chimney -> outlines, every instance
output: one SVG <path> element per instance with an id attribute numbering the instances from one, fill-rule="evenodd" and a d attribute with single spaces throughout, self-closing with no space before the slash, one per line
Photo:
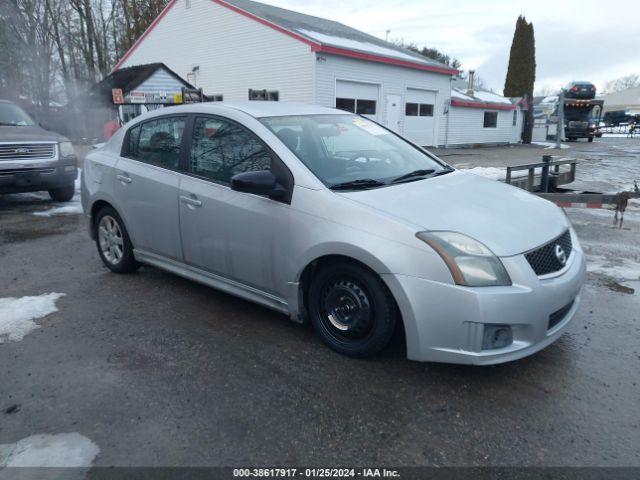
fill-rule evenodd
<path id="1" fill-rule="evenodd" d="M 473 86 L 474 84 L 474 80 L 475 70 L 469 70 L 468 81 L 468 86 L 466 94 L 469 96 L 473 96 L 474 94 Z"/>

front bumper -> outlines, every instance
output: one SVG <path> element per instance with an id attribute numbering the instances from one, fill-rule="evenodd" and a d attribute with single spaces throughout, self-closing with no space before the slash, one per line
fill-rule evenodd
<path id="1" fill-rule="evenodd" d="M 501 258 L 513 281 L 513 285 L 504 287 L 466 287 L 436 282 L 421 278 L 390 274 L 382 276 L 396 298 L 404 321 L 408 356 L 411 360 L 480 365 L 496 364 L 523 358 L 544 348 L 557 340 L 574 317 L 578 309 L 586 271 L 585 259 L 576 237 L 572 234 L 574 248 L 565 267 L 559 273 L 543 277 L 537 277 L 523 255 Z M 482 349 L 485 325 L 503 325 L 512 327 L 513 341 L 509 346 L 497 349 Z"/>
<path id="2" fill-rule="evenodd" d="M 75 158 L 69 158 L 64 161 L 60 161 L 45 163 L 41 165 L 30 165 L 25 168 L 5 168 L 7 165 L 0 165 L 0 194 L 18 193 L 40 191 L 48 190 L 73 185 L 78 175 L 77 162 Z"/>

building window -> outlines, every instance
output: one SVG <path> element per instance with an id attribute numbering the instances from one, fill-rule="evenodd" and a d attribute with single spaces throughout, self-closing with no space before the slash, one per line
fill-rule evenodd
<path id="1" fill-rule="evenodd" d="M 336 98 L 336 108 L 354 113 L 355 113 L 356 109 L 356 99 Z"/>
<path id="2" fill-rule="evenodd" d="M 434 107 L 432 104 L 420 104 L 419 115 L 422 117 L 433 117 L 433 113 Z"/>
<path id="3" fill-rule="evenodd" d="M 279 91 L 259 90 L 249 89 L 249 101 L 279 101 Z"/>
<path id="4" fill-rule="evenodd" d="M 364 115 L 376 115 L 376 101 L 372 100 L 365 100 L 358 99 L 356 102 L 356 113 Z"/>
<path id="5" fill-rule="evenodd" d="M 516 126 L 517 122 L 517 116 L 518 112 L 517 109 L 513 111 L 513 116 L 512 125 L 515 126 Z"/>
<path id="6" fill-rule="evenodd" d="M 496 112 L 485 111 L 484 114 L 484 122 L 483 127 L 486 128 L 497 128 L 497 121 L 498 113 Z"/>
<path id="7" fill-rule="evenodd" d="M 208 97 L 210 102 L 222 102 L 224 97 L 222 94 L 217 94 L 215 95 L 209 95 Z"/>
<path id="8" fill-rule="evenodd" d="M 363 115 L 376 115 L 376 101 L 374 100 L 357 99 L 341 98 L 336 98 L 336 108 L 339 109 Z"/>
<path id="9" fill-rule="evenodd" d="M 405 115 L 410 116 L 433 117 L 434 108 L 433 104 L 406 103 L 405 108 Z"/>

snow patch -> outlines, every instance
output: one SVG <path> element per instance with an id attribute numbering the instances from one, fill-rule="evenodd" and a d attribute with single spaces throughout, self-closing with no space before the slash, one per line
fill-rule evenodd
<path id="1" fill-rule="evenodd" d="M 39 296 L 31 296 L 19 298 L 0 298 L 0 344 L 12 341 L 21 341 L 28 334 L 32 331 L 41 327 L 33 321 L 58 311 L 55 302 L 66 294 L 50 293 Z"/>
<path id="2" fill-rule="evenodd" d="M 640 279 L 640 263 L 624 258 L 609 259 L 603 256 L 597 255 L 587 255 L 587 271 L 612 277 L 618 280 L 625 280 L 636 281 Z"/>
<path id="3" fill-rule="evenodd" d="M 460 170 L 462 171 L 495 180 L 504 180 L 506 177 L 506 168 L 488 167 L 475 167 L 473 168 Z M 512 178 L 522 177 L 526 177 L 529 173 L 526 171 L 513 171 L 512 174 Z"/>
<path id="4" fill-rule="evenodd" d="M 62 433 L 57 435 L 47 434 L 38 434 L 24 438 L 13 444 L 0 445 L 0 453 L 7 452 L 0 456 L 0 468 L 7 467 L 54 467 L 58 468 L 67 467 L 90 467 L 101 449 L 88 438 L 78 433 Z"/>
<path id="5" fill-rule="evenodd" d="M 424 61 L 409 54 L 389 48 L 384 47 L 367 42 L 363 42 L 342 37 L 335 36 L 304 29 L 297 29 L 298 32 L 323 44 L 374 54 L 390 57 L 398 58 L 411 61 L 415 63 L 421 63 L 433 65 L 435 62 Z"/>
<path id="6" fill-rule="evenodd" d="M 37 216 L 48 217 L 59 215 L 82 214 L 83 210 L 81 202 L 80 192 L 81 188 L 81 176 L 82 172 L 80 168 L 78 171 L 78 176 L 74 182 L 75 192 L 76 192 L 74 196 L 70 201 L 55 207 L 42 211 L 33 212 L 33 215 Z"/>
<path id="7" fill-rule="evenodd" d="M 476 98 L 486 102 L 504 104 L 513 105 L 510 99 L 497 94 L 491 92 L 481 91 L 474 91 L 473 96 Z"/>
<path id="8" fill-rule="evenodd" d="M 550 149 L 556 149 L 556 143 L 554 142 L 530 142 L 533 144 L 546 147 L 545 149 L 549 150 Z M 567 149 L 571 148 L 570 146 L 565 144 L 561 144 L 560 147 L 562 149 Z"/>

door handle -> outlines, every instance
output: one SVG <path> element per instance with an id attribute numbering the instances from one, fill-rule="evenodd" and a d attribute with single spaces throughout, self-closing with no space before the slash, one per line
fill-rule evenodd
<path id="1" fill-rule="evenodd" d="M 118 180 L 124 184 L 128 184 L 132 183 L 132 179 L 125 174 L 118 174 L 117 177 Z"/>
<path id="2" fill-rule="evenodd" d="M 198 200 L 198 199 L 191 196 L 181 195 L 180 197 L 181 201 L 191 207 L 201 207 L 202 205 L 202 201 Z"/>

